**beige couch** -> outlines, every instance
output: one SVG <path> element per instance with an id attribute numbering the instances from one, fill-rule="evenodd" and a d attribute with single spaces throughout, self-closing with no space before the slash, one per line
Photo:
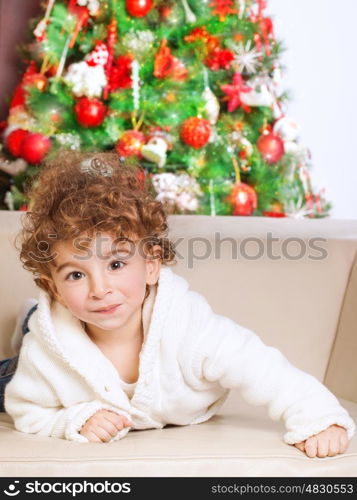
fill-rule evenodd
<path id="1" fill-rule="evenodd" d="M 293 364 L 322 380 L 340 399 L 357 423 L 357 265 L 356 261 L 357 239 L 357 221 L 309 220 L 191 216 L 172 216 L 170 220 L 171 236 L 176 242 L 179 255 L 176 272 L 187 278 L 194 289 L 205 295 L 216 312 L 226 315 L 259 334 L 265 343 L 279 348 Z M 232 393 L 218 414 L 206 423 L 184 427 L 170 427 L 160 430 L 134 431 L 121 441 L 108 444 L 78 443 L 16 432 L 8 415 L 0 415 L 0 476 L 281 476 L 357 476 L 357 436 L 352 439 L 347 453 L 335 457 L 309 459 L 297 449 L 283 443 L 284 424 L 269 419 L 265 407 L 248 406 L 236 391 Z M 19 213 L 0 212 L 1 290 L 1 324 L 0 353 L 2 357 L 11 355 L 9 340 L 19 305 L 23 299 L 37 294 L 31 278 L 21 267 L 11 242 L 19 226 Z M 193 254 L 197 257 L 191 262 L 186 258 Z M 268 257 L 270 251 L 276 258 Z"/>

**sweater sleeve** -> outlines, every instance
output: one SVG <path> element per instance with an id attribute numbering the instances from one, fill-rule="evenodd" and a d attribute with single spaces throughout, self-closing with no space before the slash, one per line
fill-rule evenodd
<path id="1" fill-rule="evenodd" d="M 226 389 L 238 388 L 243 398 L 252 405 L 265 405 L 271 418 L 275 420 L 283 419 L 287 430 L 283 440 L 288 444 L 298 443 L 326 429 L 331 425 L 336 424 L 346 428 L 350 440 L 355 431 L 355 425 L 348 413 L 340 404 L 336 397 L 321 383 L 313 376 L 293 366 L 278 349 L 265 345 L 255 333 L 235 323 L 228 318 L 214 314 L 203 298 L 200 307 L 196 308 L 195 317 L 199 308 L 199 322 L 203 328 L 197 328 L 201 332 L 192 346 L 192 365 L 195 376 L 201 380 L 218 383 Z"/>
<path id="2" fill-rule="evenodd" d="M 15 428 L 21 432 L 70 440 L 80 442 L 88 442 L 87 438 L 82 436 L 79 432 L 84 423 L 99 410 L 109 410 L 130 419 L 130 415 L 126 412 L 97 400 L 83 402 L 67 407 L 63 407 L 57 397 L 53 388 L 50 383 L 36 367 L 28 354 L 27 347 L 23 346 L 20 353 L 18 366 L 14 376 L 5 389 L 5 409 L 14 421 Z M 126 427 L 110 440 L 115 441 L 124 437 L 129 431 L 130 427 Z"/>

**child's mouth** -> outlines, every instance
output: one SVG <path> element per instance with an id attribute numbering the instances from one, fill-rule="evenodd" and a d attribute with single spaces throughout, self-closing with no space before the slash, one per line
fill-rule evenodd
<path id="1" fill-rule="evenodd" d="M 116 311 L 120 306 L 120 304 L 117 304 L 105 309 L 94 311 L 94 312 L 102 314 L 110 314 Z"/>

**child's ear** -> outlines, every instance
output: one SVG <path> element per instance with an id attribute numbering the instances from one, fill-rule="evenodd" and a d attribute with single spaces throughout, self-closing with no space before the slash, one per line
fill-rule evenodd
<path id="1" fill-rule="evenodd" d="M 161 257 L 162 249 L 160 245 L 153 245 L 150 256 L 148 256 L 146 261 L 147 277 L 146 282 L 148 285 L 152 285 L 156 284 L 159 278 L 161 267 Z"/>

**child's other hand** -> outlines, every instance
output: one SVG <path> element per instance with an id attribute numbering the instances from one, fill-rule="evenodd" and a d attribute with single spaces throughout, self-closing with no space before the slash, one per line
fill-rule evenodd
<path id="1" fill-rule="evenodd" d="M 91 442 L 108 442 L 121 430 L 125 427 L 133 425 L 126 417 L 117 414 L 111 411 L 105 410 L 100 410 L 87 420 L 80 430 L 79 433 L 85 437 Z"/>
<path id="2" fill-rule="evenodd" d="M 346 429 L 337 425 L 331 425 L 331 426 L 317 434 L 312 436 L 306 440 L 299 443 L 295 443 L 295 446 L 300 450 L 306 453 L 307 457 L 313 458 L 317 457 L 322 458 L 329 456 L 330 457 L 343 453 L 348 449 L 348 438 Z"/>

